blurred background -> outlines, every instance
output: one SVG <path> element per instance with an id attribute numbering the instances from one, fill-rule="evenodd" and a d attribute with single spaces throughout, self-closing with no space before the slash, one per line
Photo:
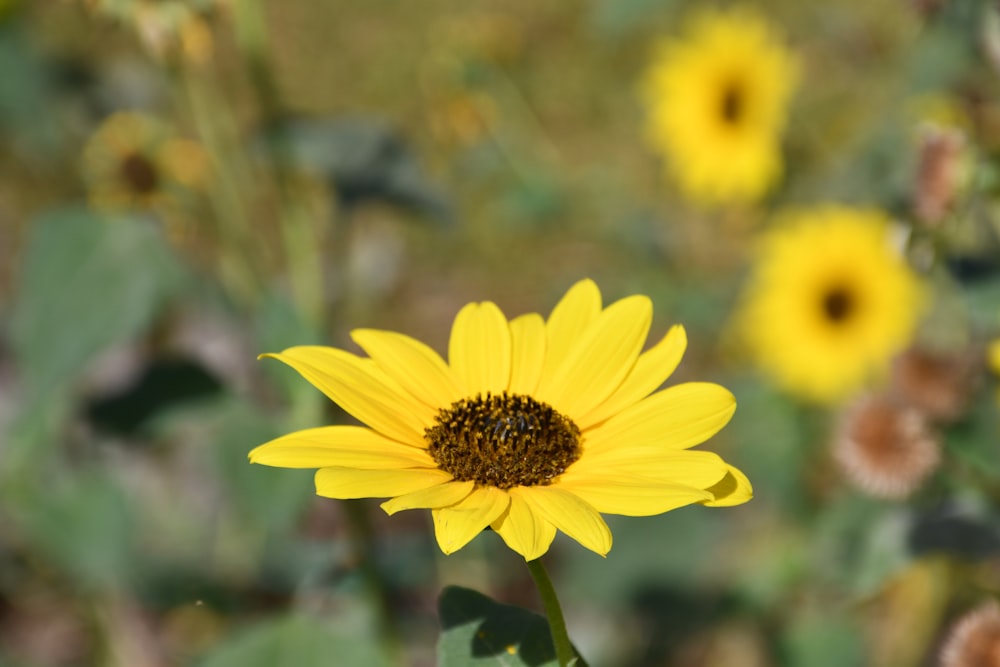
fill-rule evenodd
<path id="1" fill-rule="evenodd" d="M 757 497 L 736 509 L 692 507 L 649 518 L 608 517 L 616 545 L 605 560 L 560 535 L 546 559 L 567 613 L 570 634 L 591 665 L 702 667 L 936 666 L 956 620 L 1000 595 L 1000 399 L 989 362 L 1000 324 L 1000 8 L 983 0 L 785 0 L 737 6 L 769 28 L 762 39 L 795 64 L 785 75 L 748 56 L 742 100 L 721 110 L 727 123 L 753 104 L 754 80 L 787 76 L 772 100 L 779 118 L 762 130 L 782 165 L 765 188 L 741 197 L 704 197 L 684 183 L 685 156 L 658 141 L 649 82 L 665 44 L 689 39 L 691 53 L 709 52 L 689 20 L 705 3 L 676 0 L 533 1 L 0 0 L 0 664 L 4 667 L 111 666 L 434 665 L 439 631 L 437 598 L 445 584 L 462 584 L 508 604 L 541 608 L 521 558 L 488 533 L 449 558 L 438 552 L 426 511 L 385 517 L 375 502 L 315 498 L 311 472 L 250 466 L 246 452 L 283 432 L 347 419 L 315 389 L 261 353 L 312 342 L 353 348 L 346 332 L 363 326 L 403 331 L 444 352 L 453 315 L 468 301 L 493 300 L 509 315 L 549 311 L 568 287 L 584 276 L 596 279 L 608 301 L 639 292 L 654 299 L 654 339 L 676 322 L 686 326 L 690 345 L 675 379 L 719 382 L 734 392 L 739 406 L 731 424 L 707 446 L 748 473 Z M 782 210 L 830 204 L 881 210 L 892 223 L 894 246 L 927 295 L 911 329 L 878 359 L 878 381 L 820 402 L 771 377 L 740 330 L 738 312 L 754 293 L 758 240 Z M 1000 619 L 979 637 L 1000 646 Z"/>

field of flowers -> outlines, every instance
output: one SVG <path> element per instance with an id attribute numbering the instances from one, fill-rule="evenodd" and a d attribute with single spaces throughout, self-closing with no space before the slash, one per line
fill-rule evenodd
<path id="1" fill-rule="evenodd" d="M 1000 5 L 986 0 L 538 1 L 0 0 L 0 667 L 603 667 L 1000 667 Z"/>

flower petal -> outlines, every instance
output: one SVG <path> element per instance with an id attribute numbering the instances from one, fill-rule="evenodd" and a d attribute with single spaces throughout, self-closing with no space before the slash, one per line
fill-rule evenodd
<path id="1" fill-rule="evenodd" d="M 674 371 L 680 362 L 687 345 L 686 332 L 682 326 L 676 325 L 671 328 L 660 342 L 639 356 L 629 374 L 618 388 L 602 403 L 583 417 L 578 417 L 576 423 L 582 430 L 605 420 L 637 402 L 659 388 Z"/>
<path id="2" fill-rule="evenodd" d="M 452 475 L 437 469 L 364 470 L 336 467 L 326 467 L 318 470 L 315 477 L 315 483 L 318 495 L 340 499 L 394 497 L 448 482 L 452 479 Z"/>
<path id="3" fill-rule="evenodd" d="M 563 360 L 579 337 L 600 314 L 602 302 L 599 289 L 594 281 L 585 278 L 573 285 L 553 309 L 546 323 L 546 333 L 547 341 L 545 367 L 543 373 L 543 377 L 551 376 L 561 365 Z"/>
<path id="4" fill-rule="evenodd" d="M 575 477 L 570 475 L 571 470 L 561 476 L 558 483 L 559 487 L 577 496 L 591 505 L 597 512 L 633 516 L 647 516 L 659 514 L 689 504 L 715 500 L 710 492 L 692 487 L 635 476 L 609 475 L 602 476 L 590 475 Z"/>
<path id="5" fill-rule="evenodd" d="M 705 441 L 727 424 L 736 408 L 734 396 L 723 387 L 712 383 L 683 383 L 656 393 L 614 416 L 585 434 L 585 447 L 595 454 L 611 447 L 642 447 L 653 444 L 672 449 L 685 449 Z"/>
<path id="6" fill-rule="evenodd" d="M 327 426 L 297 431 L 277 438 L 255 448 L 248 454 L 251 463 L 290 468 L 317 468 L 332 467 L 376 469 L 434 468 L 435 463 L 426 450 L 392 440 L 366 427 L 356 426 Z"/>
<path id="7" fill-rule="evenodd" d="M 545 361 L 546 348 L 545 323 L 539 314 L 532 313 L 517 317 L 510 322 L 512 353 L 511 375 L 508 389 L 510 393 L 529 395 L 533 395 L 539 383 Z"/>
<path id="8" fill-rule="evenodd" d="M 538 397 L 572 419 L 583 417 L 612 394 L 631 370 L 644 344 L 652 318 L 652 304 L 648 297 L 636 295 L 619 300 L 604 310 L 590 326 L 579 335 L 570 351 L 553 374 L 544 377 L 537 391 Z"/>
<path id="9" fill-rule="evenodd" d="M 527 560 L 534 560 L 547 552 L 556 534 L 556 527 L 540 515 L 525 501 L 522 495 L 511 494 L 511 500 L 508 510 L 498 519 L 492 523 L 492 527 L 510 548 L 521 555 Z"/>
<path id="10" fill-rule="evenodd" d="M 511 335 L 508 322 L 499 308 L 491 302 L 467 304 L 457 315 L 453 325 L 449 345 L 449 359 L 451 367 L 464 385 L 464 395 L 473 396 L 478 393 L 490 392 L 497 394 L 507 389 L 510 379 L 511 357 Z"/>
<path id="11" fill-rule="evenodd" d="M 351 332 L 351 337 L 376 363 L 383 372 L 416 398 L 435 410 L 445 407 L 462 398 L 463 394 L 452 371 L 437 352 L 422 342 L 405 335 L 393 332 L 368 329 L 359 329 Z"/>
<path id="12" fill-rule="evenodd" d="M 423 443 L 423 430 L 434 420 L 435 412 L 412 397 L 384 375 L 374 362 L 335 348 L 320 346 L 300 346 L 287 349 L 280 353 L 261 355 L 277 359 L 290 366 L 350 414 L 382 434 L 404 443 L 419 445 Z"/>
<path id="13" fill-rule="evenodd" d="M 627 446 L 615 448 L 606 448 L 597 454 L 591 454 L 585 450 L 584 455 L 569 468 L 563 477 L 572 471 L 571 479 L 578 479 L 590 474 L 598 476 L 606 474 L 626 476 L 634 475 L 689 486 L 700 489 L 707 489 L 721 481 L 726 475 L 730 468 L 721 457 L 712 452 L 692 450 L 677 450 L 659 446 L 636 447 Z"/>
<path id="14" fill-rule="evenodd" d="M 509 490 L 512 498 L 520 497 L 532 510 L 554 526 L 587 548 L 603 556 L 610 551 L 612 544 L 611 532 L 600 514 L 586 502 L 573 494 L 554 486 L 537 486 L 533 487 L 516 487 Z"/>
<path id="15" fill-rule="evenodd" d="M 432 510 L 435 532 L 439 546 L 445 554 L 449 554 L 463 547 L 485 528 L 497 519 L 510 505 L 510 497 L 507 492 L 493 487 L 479 487 L 461 501 L 449 507 Z"/>
<path id="16" fill-rule="evenodd" d="M 718 483 L 707 490 L 714 494 L 715 500 L 703 502 L 704 505 L 717 507 L 738 505 L 749 501 L 753 496 L 752 486 L 748 478 L 739 470 L 732 466 L 728 466 L 728 474 Z"/>
<path id="17" fill-rule="evenodd" d="M 463 500 L 473 491 L 475 484 L 471 481 L 453 481 L 405 494 L 392 499 L 381 504 L 381 508 L 390 515 L 403 510 L 421 508 L 441 508 L 456 504 Z"/>

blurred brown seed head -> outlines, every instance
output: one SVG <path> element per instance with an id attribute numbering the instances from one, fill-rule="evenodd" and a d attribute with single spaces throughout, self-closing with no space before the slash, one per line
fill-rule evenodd
<path id="1" fill-rule="evenodd" d="M 965 614 L 952 626 L 941 652 L 940 667 L 1000 667 L 1000 606 L 995 602 L 988 602 Z"/>
<path id="2" fill-rule="evenodd" d="M 874 496 L 900 500 L 915 491 L 937 467 L 940 461 L 939 444 L 928 428 L 927 422 L 919 410 L 902 404 L 885 395 L 868 395 L 859 399 L 843 413 L 834 441 L 833 455 L 846 477 L 857 487 Z"/>
<path id="3" fill-rule="evenodd" d="M 901 354 L 893 363 L 891 378 L 892 392 L 904 402 L 920 410 L 932 421 L 948 423 L 959 419 L 965 413 L 980 382 L 982 373 L 982 354 L 969 350 L 954 352 L 941 352 L 912 347 Z"/>
<path id="4" fill-rule="evenodd" d="M 927 226 L 936 227 L 950 211 L 959 192 L 964 173 L 963 154 L 966 143 L 965 135 L 960 130 L 928 123 L 921 131 L 916 170 L 913 186 L 912 200 L 913 212 L 917 220 Z"/>

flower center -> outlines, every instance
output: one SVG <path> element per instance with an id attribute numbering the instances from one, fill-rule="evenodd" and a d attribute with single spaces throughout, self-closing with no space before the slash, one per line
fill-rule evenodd
<path id="1" fill-rule="evenodd" d="M 429 453 L 441 469 L 451 474 L 459 481 L 473 481 L 480 485 L 506 489 L 516 486 L 548 485 L 580 457 L 580 430 L 572 421 L 549 406 L 529 396 L 504 392 L 499 395 L 486 394 L 458 401 L 438 413 L 435 424 L 424 431 Z"/>
<path id="2" fill-rule="evenodd" d="M 744 111 L 745 104 L 744 93 L 741 86 L 734 82 L 730 82 L 725 85 L 719 107 L 719 111 L 724 122 L 730 125 L 736 125 L 741 121 Z"/>
<path id="3" fill-rule="evenodd" d="M 158 184 L 158 175 L 155 167 L 148 159 L 141 155 L 132 152 L 122 160 L 120 167 L 121 176 L 130 189 L 134 192 L 140 194 L 147 194 L 155 190 Z"/>
<path id="4" fill-rule="evenodd" d="M 823 298 L 822 305 L 823 312 L 829 321 L 836 323 L 842 323 L 852 315 L 856 308 L 856 301 L 854 295 L 847 289 L 841 286 L 837 286 L 826 292 Z"/>

